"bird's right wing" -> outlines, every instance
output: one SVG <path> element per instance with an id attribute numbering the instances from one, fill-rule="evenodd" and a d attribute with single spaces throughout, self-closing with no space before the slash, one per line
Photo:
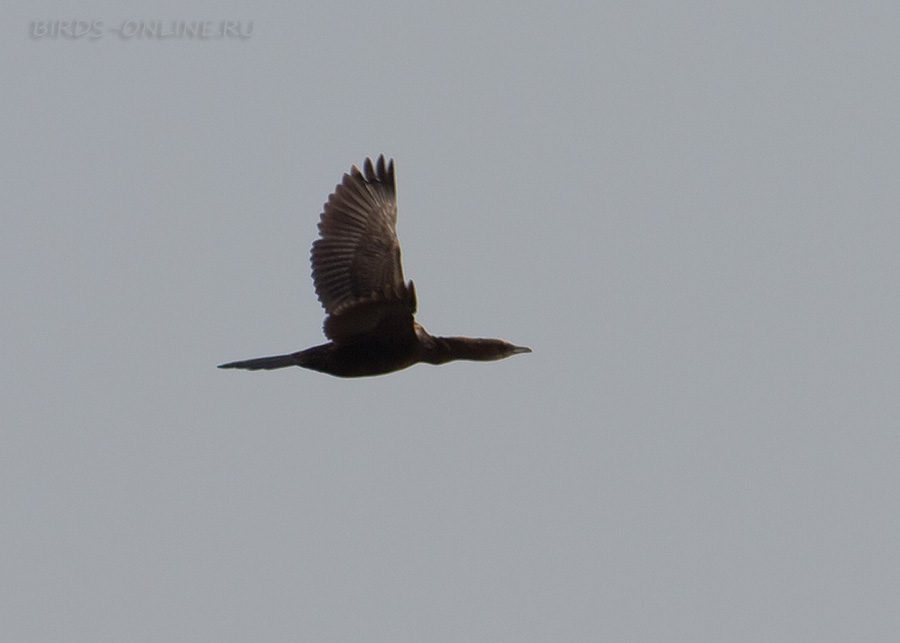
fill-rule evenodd
<path id="1" fill-rule="evenodd" d="M 386 163 L 382 154 L 375 164 L 367 158 L 362 171 L 354 165 L 328 198 L 319 225 L 320 238 L 313 243 L 311 254 L 312 276 L 317 294 L 327 313 L 332 314 L 353 303 L 369 299 L 389 298 L 394 294 L 402 295 L 406 291 L 400 257 L 400 247 L 396 232 L 397 208 L 393 160 Z"/>
<path id="2" fill-rule="evenodd" d="M 350 343 L 365 338 L 379 338 L 383 341 L 404 343 L 415 341 L 414 316 L 417 304 L 414 285 L 411 281 L 398 289 L 388 288 L 379 293 L 374 293 L 370 296 L 341 306 L 326 318 L 323 328 L 325 336 L 338 343 Z"/>

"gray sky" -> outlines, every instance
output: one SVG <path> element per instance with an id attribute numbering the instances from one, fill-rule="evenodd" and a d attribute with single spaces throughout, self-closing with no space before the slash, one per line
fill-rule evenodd
<path id="1" fill-rule="evenodd" d="M 5 206 L 0 237 L 3 421 L 0 455 L 0 639 L 7 641 L 805 641 L 892 640 L 900 628 L 900 342 L 898 338 L 900 251 L 900 11 L 896 3 L 755 2 L 475 3 L 438 7 L 366 2 L 279 11 L 250 5 L 88 3 L 78 8 L 15 2 L 5 5 L 1 41 L 0 163 Z M 499 363 L 420 366 L 385 377 L 346 381 L 299 369 L 256 373 L 219 371 L 219 362 L 297 350 L 324 341 L 307 258 L 323 202 L 349 166 L 382 152 L 396 159 L 405 273 L 418 285 L 420 321 L 433 333 L 499 337 L 535 350 Z M 126 38 L 114 32 L 129 20 L 200 21 L 240 20 L 248 39 Z M 32 20 L 101 20 L 97 38 L 30 37 Z"/>

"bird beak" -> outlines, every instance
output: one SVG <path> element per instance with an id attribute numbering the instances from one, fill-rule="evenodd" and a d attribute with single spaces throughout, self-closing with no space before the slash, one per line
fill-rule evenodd
<path id="1" fill-rule="evenodd" d="M 512 352 L 512 354 L 518 354 L 531 353 L 532 351 L 529 347 L 514 346 Z"/>

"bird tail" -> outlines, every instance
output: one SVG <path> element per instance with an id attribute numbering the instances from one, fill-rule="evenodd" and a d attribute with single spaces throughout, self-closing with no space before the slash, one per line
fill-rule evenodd
<path id="1" fill-rule="evenodd" d="M 256 358 L 242 361 L 238 361 L 219 365 L 218 368 L 236 368 L 250 370 L 268 370 L 301 365 L 301 352 L 296 353 L 266 357 Z"/>

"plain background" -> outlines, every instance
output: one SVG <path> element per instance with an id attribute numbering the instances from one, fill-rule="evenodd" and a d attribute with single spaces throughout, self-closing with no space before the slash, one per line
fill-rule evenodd
<path id="1" fill-rule="evenodd" d="M 0 637 L 5 641 L 485 641 L 888 641 L 900 632 L 900 297 L 900 6 L 895 2 L 330 3 L 281 9 L 245 4 L 5 3 L 0 38 L 0 87 L 2 445 L 0 451 Z M 382 152 L 396 159 L 405 273 L 419 289 L 419 319 L 432 333 L 498 337 L 534 348 L 534 354 L 488 364 L 423 365 L 381 378 L 342 380 L 299 369 L 254 373 L 216 370 L 221 362 L 297 350 L 321 342 L 322 313 L 309 280 L 308 253 L 323 202 L 350 166 Z M 109 30 L 129 21 L 241 20 L 247 39 L 123 38 Z M 33 38 L 32 20 L 102 20 L 99 39 Z"/>

